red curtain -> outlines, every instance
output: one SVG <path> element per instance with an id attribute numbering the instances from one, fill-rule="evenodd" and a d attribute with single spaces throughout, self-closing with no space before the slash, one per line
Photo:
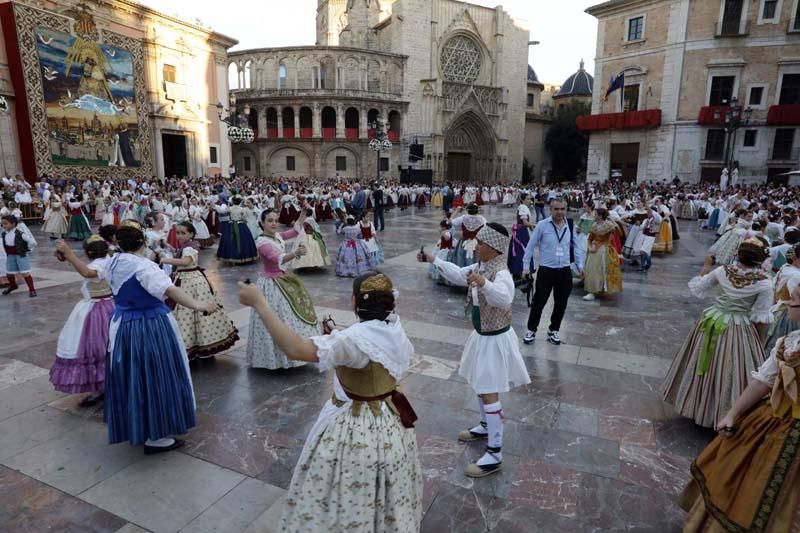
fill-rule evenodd
<path id="1" fill-rule="evenodd" d="M 652 109 L 654 110 L 633 111 L 618 113 L 594 115 L 584 115 L 577 118 L 576 123 L 579 130 L 585 132 L 596 131 L 600 131 L 612 129 L 647 129 L 659 127 L 661 124 L 661 109 Z"/>
<path id="2" fill-rule="evenodd" d="M 326 139 L 333 139 L 336 137 L 336 133 L 335 128 L 322 128 L 323 138 Z"/>
<path id="3" fill-rule="evenodd" d="M 392 142 L 398 142 L 399 140 L 399 132 L 395 130 L 390 130 L 388 134 L 388 139 Z"/>
<path id="4" fill-rule="evenodd" d="M 278 136 L 278 128 L 268 128 L 267 130 L 267 134 L 268 138 L 277 138 Z"/>
<path id="5" fill-rule="evenodd" d="M 703 125 L 724 125 L 726 112 L 730 107 L 727 105 L 720 105 L 716 106 L 705 106 L 701 108 L 698 117 L 698 124 Z"/>
<path id="6" fill-rule="evenodd" d="M 767 125 L 800 125 L 800 105 L 795 104 L 793 105 L 774 105 L 769 108 L 767 119 Z"/>
<path id="7" fill-rule="evenodd" d="M 358 140 L 358 128 L 346 128 L 345 131 L 345 135 L 347 140 L 350 141 L 354 141 Z"/>
<path id="8" fill-rule="evenodd" d="M 293 128 L 284 128 L 283 130 L 284 138 L 294 138 L 295 136 L 295 129 Z"/>

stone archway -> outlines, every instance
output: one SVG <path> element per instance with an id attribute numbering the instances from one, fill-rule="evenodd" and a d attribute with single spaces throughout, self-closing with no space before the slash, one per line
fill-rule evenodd
<path id="1" fill-rule="evenodd" d="M 494 164 L 496 153 L 496 141 L 491 124 L 475 110 L 470 109 L 462 113 L 455 118 L 445 132 L 444 150 L 445 156 L 445 178 L 449 181 L 464 182 L 468 181 L 490 183 L 495 181 L 495 171 Z"/>

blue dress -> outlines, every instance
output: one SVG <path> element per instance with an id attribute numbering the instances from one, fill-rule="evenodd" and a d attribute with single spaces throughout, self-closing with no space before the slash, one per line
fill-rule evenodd
<path id="1" fill-rule="evenodd" d="M 242 264 L 254 262 L 259 258 L 254 238 L 247 224 L 247 213 L 239 206 L 234 205 L 230 209 L 229 222 L 225 221 L 221 215 L 221 236 L 218 247 L 217 254 L 218 259 L 233 264 Z"/>
<path id="2" fill-rule="evenodd" d="M 110 445 L 128 440 L 132 445 L 142 444 L 148 439 L 154 440 L 185 433 L 196 424 L 194 395 L 189 371 L 187 355 L 177 323 L 163 300 L 166 291 L 172 284 L 169 278 L 155 263 L 136 255 L 124 253 L 113 257 L 104 276 L 111 286 L 116 306 L 112 318 L 109 336 L 109 359 L 106 365 L 104 417 L 107 424 Z"/>

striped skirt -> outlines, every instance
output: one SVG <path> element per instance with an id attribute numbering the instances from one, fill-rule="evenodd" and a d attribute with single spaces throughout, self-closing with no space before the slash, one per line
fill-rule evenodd
<path id="1" fill-rule="evenodd" d="M 751 372 L 756 370 L 767 359 L 757 331 L 747 315 L 735 314 L 725 314 L 712 307 L 705 312 L 676 354 L 662 388 L 664 401 L 672 405 L 680 415 L 694 420 L 697 425 L 713 428 L 718 420 L 724 417 L 747 386 Z M 717 337 L 715 346 L 712 338 L 706 347 L 707 329 L 706 324 L 708 319 L 727 320 L 727 326 Z M 699 371 L 701 356 L 704 352 L 711 354 L 710 366 L 703 374 Z"/>

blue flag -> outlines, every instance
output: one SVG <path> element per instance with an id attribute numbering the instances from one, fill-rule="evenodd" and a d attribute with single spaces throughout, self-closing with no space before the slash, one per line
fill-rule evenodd
<path id="1" fill-rule="evenodd" d="M 604 98 L 604 101 L 607 100 L 609 95 L 616 90 L 624 88 L 625 83 L 624 78 L 624 70 L 616 77 L 611 79 L 610 83 Z"/>

